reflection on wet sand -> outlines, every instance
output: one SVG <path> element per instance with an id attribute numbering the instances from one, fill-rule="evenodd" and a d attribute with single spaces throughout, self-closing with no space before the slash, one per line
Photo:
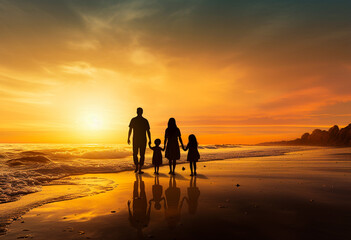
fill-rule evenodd
<path id="1" fill-rule="evenodd" d="M 162 197 L 163 193 L 163 188 L 161 184 L 160 186 L 159 179 L 159 175 L 155 175 L 154 185 L 152 187 L 153 198 L 150 200 L 150 204 L 153 200 L 155 202 L 154 206 L 156 210 L 160 210 L 161 208 L 161 202 L 162 200 L 165 201 L 165 199 L 166 198 Z"/>
<path id="2" fill-rule="evenodd" d="M 183 206 L 183 200 L 179 205 L 180 199 L 180 194 L 181 194 L 180 190 L 181 189 L 176 186 L 176 180 L 174 176 L 175 175 L 171 175 L 169 182 L 169 186 L 167 190 L 165 192 L 166 200 L 164 205 L 165 211 L 165 217 L 169 227 L 173 228 L 179 223 L 181 214 L 182 204 Z"/>
<path id="3" fill-rule="evenodd" d="M 150 202 L 148 210 L 147 209 L 147 200 L 145 190 L 145 185 L 143 180 L 142 182 L 142 177 L 139 173 L 139 175 L 136 175 L 136 181 L 134 182 L 133 197 L 133 211 L 131 211 L 130 206 L 131 201 L 128 201 L 129 220 L 132 227 L 136 228 L 138 233 L 138 237 L 143 237 L 142 229 L 148 226 L 150 219 L 151 202 Z"/>
<path id="4" fill-rule="evenodd" d="M 154 184 L 152 187 L 152 199 L 149 200 L 149 206 L 147 206 L 147 199 L 145 191 L 145 184 L 141 176 L 136 175 L 136 181 L 134 182 L 133 197 L 133 211 L 131 211 L 130 205 L 131 201 L 128 201 L 129 218 L 131 226 L 137 229 L 138 235 L 141 239 L 143 235 L 142 229 L 148 226 L 150 220 L 150 216 L 152 203 L 154 203 L 154 207 L 157 211 L 161 210 L 163 201 L 164 214 L 167 225 L 170 229 L 174 229 L 179 223 L 181 219 L 181 213 L 184 202 L 186 202 L 188 206 L 188 214 L 196 214 L 199 201 L 200 191 L 196 184 L 196 177 L 191 177 L 187 191 L 182 191 L 187 194 L 182 198 L 181 197 L 182 190 L 177 186 L 177 181 L 174 175 L 170 175 L 168 187 L 163 194 L 163 187 L 160 183 L 159 176 L 155 174 L 154 180 Z"/>
<path id="5" fill-rule="evenodd" d="M 188 196 L 183 198 L 184 201 L 184 199 L 187 201 L 188 205 L 188 210 L 189 214 L 196 214 L 197 209 L 198 205 L 199 195 L 200 197 L 200 191 L 198 187 L 196 185 L 196 177 L 191 176 L 190 185 L 187 190 Z"/>

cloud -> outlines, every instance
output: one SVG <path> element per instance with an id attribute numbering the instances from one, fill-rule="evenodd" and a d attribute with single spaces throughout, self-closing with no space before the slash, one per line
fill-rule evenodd
<path id="1" fill-rule="evenodd" d="M 84 108 L 95 109 L 99 106 L 105 112 L 119 110 L 118 121 L 123 124 L 139 105 L 143 105 L 154 123 L 161 123 L 171 115 L 189 123 L 223 125 L 227 126 L 251 124 L 256 125 L 280 123 L 285 124 L 318 122 L 321 115 L 338 108 L 337 114 L 348 114 L 349 93 L 351 72 L 350 26 L 351 16 L 348 12 L 351 3 L 347 1 L 250 1 L 236 1 L 188 0 L 184 1 L 144 0 L 95 1 L 91 0 L 55 0 L 49 1 L 1 0 L 0 5 L 0 69 L 5 69 L 6 74 L 1 73 L 0 80 L 3 101 L 19 103 L 7 103 L 0 108 L 0 112 L 15 109 L 27 113 L 27 122 L 48 121 L 68 126 L 74 120 L 70 116 Z M 52 106 L 37 108 L 33 105 L 50 102 Z M 331 115 L 329 119 L 342 119 Z"/>
<path id="2" fill-rule="evenodd" d="M 335 104 L 341 102 L 346 102 L 351 101 L 351 94 L 345 95 L 336 95 L 328 89 L 321 87 L 317 87 L 315 88 L 310 88 L 297 91 L 282 95 L 275 99 L 273 99 L 268 102 L 261 105 L 261 109 L 268 111 L 272 115 L 282 115 L 286 114 L 290 115 L 295 114 L 307 114 L 319 110 L 323 107 Z"/>
<path id="3" fill-rule="evenodd" d="M 64 73 L 74 74 L 89 75 L 96 73 L 96 69 L 92 67 L 91 66 L 89 63 L 83 62 L 77 62 L 70 64 L 66 65 L 62 65 L 61 68 Z"/>

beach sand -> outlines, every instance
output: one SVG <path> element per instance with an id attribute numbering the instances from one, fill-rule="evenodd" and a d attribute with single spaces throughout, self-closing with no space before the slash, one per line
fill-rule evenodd
<path id="1" fill-rule="evenodd" d="M 16 239 L 23 238 L 46 239 L 208 239 L 348 239 L 351 235 L 351 149 L 320 148 L 316 150 L 291 153 L 283 156 L 236 159 L 198 163 L 198 175 L 195 179 L 189 176 L 190 172 L 187 164 L 178 165 L 175 178 L 168 176 L 168 166 L 161 167 L 159 178 L 155 177 L 152 169 L 147 169 L 141 177 L 131 172 L 104 174 L 92 174 L 81 176 L 82 179 L 106 179 L 115 183 L 114 190 L 93 194 L 100 189 L 95 186 L 90 196 L 45 204 L 29 211 L 8 226 L 8 231 L 0 239 Z M 71 189 L 75 192 L 80 185 L 72 186 L 60 185 L 45 187 L 39 194 L 43 198 Z M 19 203 L 10 203 L 1 205 L 2 210 L 13 207 Z M 23 197 L 20 201 L 30 201 L 34 194 Z M 155 205 L 154 198 L 163 198 L 159 206 Z M 130 214 L 127 208 L 130 200 Z"/>

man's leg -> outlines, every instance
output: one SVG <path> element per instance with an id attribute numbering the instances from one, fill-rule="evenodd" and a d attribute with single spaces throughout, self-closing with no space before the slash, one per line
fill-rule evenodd
<path id="1" fill-rule="evenodd" d="M 141 169 L 144 164 L 145 156 L 146 146 L 146 142 L 144 146 L 144 144 L 140 146 L 140 157 L 139 168 L 139 172 L 142 173 Z"/>
<path id="2" fill-rule="evenodd" d="M 138 170 L 138 148 L 137 144 L 133 143 L 133 157 L 134 163 L 136 167 L 135 172 L 139 171 Z"/>

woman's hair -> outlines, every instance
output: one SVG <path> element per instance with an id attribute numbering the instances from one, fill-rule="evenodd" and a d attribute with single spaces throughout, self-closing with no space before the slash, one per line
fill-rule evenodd
<path id="1" fill-rule="evenodd" d="M 189 139 L 188 145 L 190 146 L 197 147 L 198 147 L 198 143 L 196 138 L 194 134 L 190 134 L 192 135 L 189 135 L 188 139 Z"/>
<path id="2" fill-rule="evenodd" d="M 174 118 L 170 118 L 168 122 L 168 128 L 172 129 L 176 129 L 177 127 L 176 122 Z"/>

